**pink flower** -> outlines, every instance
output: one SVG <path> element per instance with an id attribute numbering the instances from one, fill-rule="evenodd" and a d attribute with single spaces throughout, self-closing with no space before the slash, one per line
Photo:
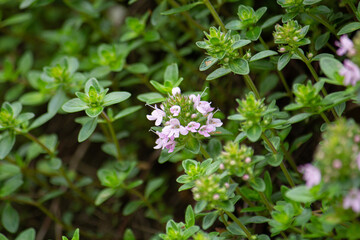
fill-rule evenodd
<path id="1" fill-rule="evenodd" d="M 216 128 L 214 126 L 210 125 L 204 125 L 199 129 L 198 133 L 206 137 L 209 137 L 210 136 L 209 132 L 210 133 L 216 130 Z"/>
<path id="2" fill-rule="evenodd" d="M 344 76 L 344 85 L 351 85 L 355 86 L 356 84 L 360 79 L 360 70 L 356 64 L 355 64 L 351 61 L 347 59 L 345 59 L 343 68 L 339 71 L 340 75 Z"/>
<path id="3" fill-rule="evenodd" d="M 213 118 L 214 113 L 211 113 L 208 115 L 207 122 L 206 121 L 207 125 L 211 125 L 215 127 L 215 128 L 218 127 L 222 126 L 223 124 L 220 119 L 217 118 Z"/>
<path id="4" fill-rule="evenodd" d="M 166 115 L 165 112 L 157 108 L 156 104 L 155 106 L 155 110 L 153 111 L 152 111 L 151 115 L 147 115 L 147 119 L 151 121 L 154 121 L 155 119 L 155 125 L 158 126 L 162 123 L 163 117 L 167 116 Z"/>
<path id="5" fill-rule="evenodd" d="M 337 50 L 337 54 L 340 56 L 342 56 L 348 53 L 348 56 L 352 56 L 356 54 L 356 50 L 354 49 L 354 45 L 352 41 L 348 37 L 347 35 L 342 35 L 340 38 L 340 42 L 338 41 L 335 42 L 335 45 L 340 48 Z"/>
<path id="6" fill-rule="evenodd" d="M 194 105 L 194 109 L 195 107 L 196 109 L 199 104 L 201 99 L 201 97 L 198 93 L 198 95 L 191 94 L 189 97 L 190 100 L 193 101 Z"/>
<path id="7" fill-rule="evenodd" d="M 346 209 L 352 208 L 353 211 L 357 213 L 359 213 L 360 211 L 360 191 L 357 189 L 352 189 L 344 199 L 343 202 L 343 208 Z"/>
<path id="8" fill-rule="evenodd" d="M 158 144 L 153 148 L 156 149 L 162 149 L 166 148 L 170 150 L 167 152 L 171 153 L 174 150 L 176 143 L 174 140 L 174 137 L 170 137 L 170 139 L 166 134 L 156 131 L 158 132 L 155 132 L 159 137 L 156 141 L 155 143 Z"/>
<path id="9" fill-rule="evenodd" d="M 214 110 L 215 109 L 211 107 L 211 103 L 210 103 L 206 101 L 200 101 L 199 105 L 196 108 L 198 111 L 204 115 L 205 115 L 210 112 Z"/>
<path id="10" fill-rule="evenodd" d="M 335 159 L 333 162 L 333 164 L 332 164 L 335 169 L 340 169 L 342 167 L 342 163 L 339 159 Z"/>
<path id="11" fill-rule="evenodd" d="M 163 128 L 162 133 L 166 134 L 169 138 L 173 136 L 176 138 L 180 137 L 179 136 L 179 134 L 185 135 L 188 134 L 188 130 L 180 124 L 179 120 L 175 118 L 173 118 L 168 121 L 167 123 L 168 125 Z"/>
<path id="12" fill-rule="evenodd" d="M 319 169 L 314 166 L 310 164 L 306 164 L 302 166 L 301 166 L 299 170 L 299 171 L 303 173 L 303 178 L 306 182 L 306 186 L 309 187 L 309 188 L 319 184 L 321 181 L 321 174 Z"/>
<path id="13" fill-rule="evenodd" d="M 170 110 L 170 111 L 173 115 L 174 116 L 178 116 L 181 110 L 181 107 L 177 105 L 175 105 L 171 107 Z"/>
<path id="14" fill-rule="evenodd" d="M 187 130 L 193 132 L 197 132 L 197 130 L 200 126 L 200 123 L 199 123 L 192 121 L 186 126 L 186 128 Z"/>
<path id="15" fill-rule="evenodd" d="M 174 96 L 178 94 L 181 94 L 181 89 L 178 87 L 176 87 L 172 89 L 172 95 Z"/>

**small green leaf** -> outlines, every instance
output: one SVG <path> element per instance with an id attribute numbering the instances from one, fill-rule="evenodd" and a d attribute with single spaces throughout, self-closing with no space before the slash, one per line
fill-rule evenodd
<path id="1" fill-rule="evenodd" d="M 188 228 L 195 225 L 195 215 L 193 209 L 191 205 L 189 205 L 186 210 L 185 215 L 185 219 L 186 227 Z"/>
<path id="2" fill-rule="evenodd" d="M 197 138 L 191 137 L 186 141 L 186 149 L 193 153 L 194 154 L 195 154 L 199 153 L 200 149 L 200 144 L 201 144 L 199 140 Z"/>
<path id="3" fill-rule="evenodd" d="M 316 199 L 312 193 L 310 192 L 310 188 L 309 188 L 306 186 L 298 186 L 294 188 L 293 188 L 286 192 L 286 197 L 296 202 L 309 203 L 314 202 Z"/>
<path id="4" fill-rule="evenodd" d="M 302 113 L 292 116 L 290 119 L 289 118 L 287 122 L 291 124 L 292 124 L 303 121 L 304 120 L 308 118 L 314 114 L 311 113 Z"/>
<path id="5" fill-rule="evenodd" d="M 159 40 L 160 39 L 160 35 L 158 31 L 155 30 L 151 30 L 144 33 L 144 40 L 147 42 L 154 42 Z"/>
<path id="6" fill-rule="evenodd" d="M 275 167 L 279 166 L 282 162 L 283 158 L 283 154 L 282 153 L 274 154 L 270 153 L 267 157 L 267 160 L 268 164 L 274 167 Z"/>
<path id="7" fill-rule="evenodd" d="M 165 11 L 160 14 L 164 15 L 170 15 L 179 13 L 183 12 L 188 11 L 198 5 L 204 3 L 200 1 L 199 2 L 195 2 L 190 4 L 184 5 L 180 7 L 170 9 L 170 10 Z"/>
<path id="8" fill-rule="evenodd" d="M 337 77 L 336 77 L 338 73 L 343 66 L 341 62 L 334 58 L 326 57 L 320 59 L 320 67 L 321 69 L 328 78 L 335 80 L 337 80 Z"/>
<path id="9" fill-rule="evenodd" d="M 316 3 L 323 1 L 321 0 L 304 0 L 303 3 L 303 5 L 312 5 Z"/>
<path id="10" fill-rule="evenodd" d="M 75 231 L 71 240 L 79 240 L 80 238 L 79 231 L 78 227 Z"/>
<path id="11" fill-rule="evenodd" d="M 286 53 L 282 55 L 281 55 L 278 61 L 277 68 L 280 71 L 288 64 L 291 59 L 292 55 L 291 53 Z"/>
<path id="12" fill-rule="evenodd" d="M 162 84 L 154 80 L 150 80 L 150 84 L 158 91 L 163 94 L 165 94 L 170 93 L 172 88 L 168 87 L 166 87 Z"/>
<path id="13" fill-rule="evenodd" d="M 246 33 L 246 37 L 251 40 L 254 41 L 258 40 L 262 31 L 261 27 L 258 26 L 252 29 L 247 31 Z"/>
<path id="14" fill-rule="evenodd" d="M 250 128 L 246 130 L 246 134 L 248 138 L 251 142 L 255 142 L 260 138 L 262 133 L 262 129 L 261 126 L 256 124 L 257 125 L 254 125 Z"/>
<path id="15" fill-rule="evenodd" d="M 265 183 L 263 179 L 259 177 L 256 177 L 254 180 L 249 182 L 253 189 L 259 192 L 264 192 L 266 187 Z"/>
<path id="16" fill-rule="evenodd" d="M 218 211 L 214 211 L 208 214 L 203 218 L 202 227 L 205 230 L 209 228 L 213 225 L 216 220 L 218 216 Z"/>
<path id="17" fill-rule="evenodd" d="M 128 228 L 127 230 L 126 228 L 124 235 L 123 240 L 136 240 L 135 237 L 135 236 L 132 231 L 132 230 Z"/>
<path id="18" fill-rule="evenodd" d="M 224 68 L 219 68 L 217 69 L 207 76 L 206 80 L 208 80 L 208 81 L 216 79 L 226 75 L 230 73 L 231 71 L 230 69 Z"/>
<path id="19" fill-rule="evenodd" d="M 99 106 L 100 107 L 89 108 L 85 109 L 86 114 L 90 117 L 92 118 L 96 118 L 99 114 L 100 115 L 103 110 L 103 107 Z"/>
<path id="20" fill-rule="evenodd" d="M 249 40 L 240 40 L 236 41 L 234 44 L 233 42 L 232 49 L 234 50 L 240 48 L 249 44 L 250 43 L 252 42 Z"/>
<path id="21" fill-rule="evenodd" d="M 126 108 L 122 110 L 118 113 L 115 115 L 114 120 L 116 120 L 122 118 L 135 112 L 142 108 L 141 106 L 132 106 L 127 108 Z"/>
<path id="22" fill-rule="evenodd" d="M 23 231 L 17 236 L 15 240 L 35 240 L 35 236 L 36 234 L 35 229 L 31 228 L 29 228 Z"/>
<path id="23" fill-rule="evenodd" d="M 149 70 L 147 66 L 143 63 L 136 63 L 134 64 L 129 65 L 126 67 L 126 71 L 127 70 L 132 73 L 138 74 L 147 73 Z"/>
<path id="24" fill-rule="evenodd" d="M 210 57 L 206 57 L 202 62 L 199 67 L 200 72 L 201 71 L 204 71 L 208 69 L 215 64 L 218 60 L 216 58 Z"/>
<path id="25" fill-rule="evenodd" d="M 2 138 L 0 140 L 0 159 L 3 159 L 9 154 L 13 147 L 15 143 L 15 134 L 11 132 L 8 131 L 6 135 L 4 134 Z"/>
<path id="26" fill-rule="evenodd" d="M 274 16 L 268 19 L 263 23 L 261 27 L 262 29 L 272 26 L 274 26 L 276 22 L 277 23 L 282 17 L 282 15 L 278 15 Z"/>
<path id="27" fill-rule="evenodd" d="M 0 233 L 0 240 L 8 240 L 8 238 L 4 236 L 4 235 Z"/>
<path id="28" fill-rule="evenodd" d="M 103 106 L 107 106 L 119 103 L 120 102 L 124 101 L 130 97 L 132 95 L 128 92 L 122 91 L 115 91 L 117 92 L 112 92 L 106 95 L 104 99 L 104 102 Z"/>
<path id="29" fill-rule="evenodd" d="M 98 206 L 100 205 L 114 195 L 116 191 L 116 189 L 112 188 L 106 188 L 102 190 L 98 193 L 98 194 L 95 201 L 95 205 Z"/>
<path id="30" fill-rule="evenodd" d="M 33 64 L 33 56 L 31 52 L 27 52 L 19 59 L 18 66 L 17 70 L 23 75 L 24 75 L 29 72 Z"/>
<path id="31" fill-rule="evenodd" d="M 229 62 L 229 66 L 232 72 L 236 73 L 234 74 L 246 75 L 250 73 L 248 62 L 246 60 L 239 58 Z"/>
<path id="32" fill-rule="evenodd" d="M 123 213 L 124 216 L 127 216 L 131 214 L 137 210 L 142 204 L 143 206 L 143 201 L 141 200 L 135 200 L 137 201 L 132 201 L 126 204 L 124 208 L 122 213 Z"/>
<path id="33" fill-rule="evenodd" d="M 18 24 L 29 21 L 32 17 L 33 16 L 29 13 L 21 13 L 13 15 L 12 16 L 6 19 L 0 23 L 0 26 L 3 27 Z"/>
<path id="34" fill-rule="evenodd" d="M 149 102 L 157 103 L 155 102 L 160 102 L 166 99 L 159 93 L 154 92 L 151 92 L 147 93 L 141 94 L 137 96 L 137 99 L 143 102 L 145 102 L 149 104 L 151 103 Z M 152 101 L 156 100 L 158 101 L 154 102 Z"/>
<path id="35" fill-rule="evenodd" d="M 82 111 L 88 108 L 89 108 L 87 104 L 88 103 L 86 103 L 82 101 L 78 98 L 73 98 L 65 103 L 62 107 L 62 108 L 65 112 L 69 112 L 70 113 Z"/>
<path id="36" fill-rule="evenodd" d="M 10 203 L 6 203 L 2 213 L 1 220 L 3 225 L 6 230 L 12 233 L 14 233 L 18 230 L 19 224 L 19 220 L 20 220 L 18 212 L 12 207 Z"/>
<path id="37" fill-rule="evenodd" d="M 147 185 L 145 191 L 145 198 L 149 198 L 154 191 L 155 191 L 162 186 L 164 182 L 164 178 L 158 177 L 160 178 L 155 178 L 150 180 Z"/>
<path id="38" fill-rule="evenodd" d="M 96 117 L 94 118 L 89 118 L 82 126 L 79 133 L 78 138 L 78 142 L 82 142 L 89 138 L 96 128 L 97 124 L 97 119 Z"/>
<path id="39" fill-rule="evenodd" d="M 262 51 L 258 53 L 251 57 L 249 61 L 251 62 L 255 61 L 271 56 L 277 55 L 278 53 L 272 50 L 265 50 L 263 51 Z"/>
<path id="40" fill-rule="evenodd" d="M 168 65 L 164 73 L 164 82 L 166 86 L 166 82 L 169 82 L 171 86 L 174 86 L 177 81 L 178 81 L 179 77 L 179 72 L 178 67 L 176 63 L 175 63 Z"/>
<path id="41" fill-rule="evenodd" d="M 341 35 L 345 34 L 350 33 L 359 29 L 360 29 L 360 22 L 353 22 L 349 23 L 342 27 L 340 30 L 337 34 L 337 35 Z"/>
<path id="42" fill-rule="evenodd" d="M 325 46 L 328 41 L 330 37 L 330 32 L 327 32 L 323 34 L 318 37 L 315 42 L 315 50 L 317 51 L 321 49 L 321 48 Z"/>

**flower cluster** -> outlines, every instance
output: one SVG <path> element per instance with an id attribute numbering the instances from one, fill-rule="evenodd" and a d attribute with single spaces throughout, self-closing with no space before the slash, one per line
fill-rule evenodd
<path id="1" fill-rule="evenodd" d="M 360 81 L 360 70 L 357 64 L 356 64 L 352 61 L 348 59 L 345 59 L 344 62 L 343 66 L 339 73 L 339 74 L 343 76 L 344 78 L 343 84 L 347 86 L 348 85 L 350 85 L 355 86 L 358 81 Z M 344 35 L 340 37 L 340 41 L 336 41 L 335 44 L 338 48 L 337 53 L 340 57 L 346 54 L 347 57 L 351 58 L 357 62 L 357 57 L 356 55 L 357 51 L 355 47 L 355 45 L 351 39 L 349 39 L 347 35 Z M 356 42 L 360 47 L 360 41 L 358 44 L 358 39 Z"/>
<path id="2" fill-rule="evenodd" d="M 224 146 L 224 150 L 219 157 L 222 162 L 219 167 L 222 170 L 228 170 L 231 175 L 235 175 L 243 178 L 243 180 L 247 180 L 251 177 L 253 173 L 252 168 L 252 160 L 251 158 L 253 154 L 253 149 L 245 145 L 241 145 L 241 148 L 238 143 L 233 142 L 229 142 Z"/>
<path id="3" fill-rule="evenodd" d="M 331 188 L 337 184 L 340 184 L 343 191 L 339 193 L 337 188 L 335 188 L 336 194 L 344 197 L 342 202 L 344 209 L 352 208 L 353 211 L 359 213 L 360 211 L 360 190 L 358 190 L 358 186 L 360 171 L 360 127 L 352 120 L 345 121 L 343 118 L 328 126 L 327 129 L 323 136 L 323 140 L 316 151 L 314 165 L 307 164 L 299 170 L 305 174 L 303 176 L 307 186 L 310 187 L 317 185 L 322 181 L 326 183 L 324 191 L 332 192 Z"/>
<path id="4" fill-rule="evenodd" d="M 228 197 L 226 193 L 227 189 L 230 185 L 227 183 L 221 184 L 221 179 L 220 175 L 216 174 L 214 174 L 207 176 L 203 176 L 196 180 L 195 183 L 195 187 L 192 188 L 193 195 L 195 200 L 198 201 L 205 201 L 207 202 L 209 207 L 212 208 L 216 207 L 220 202 L 228 200 Z"/>
<path id="5" fill-rule="evenodd" d="M 215 128 L 222 126 L 221 120 L 213 117 L 215 113 L 213 108 L 210 102 L 201 100 L 201 95 L 192 94 L 188 96 L 181 94 L 181 89 L 177 87 L 172 90 L 172 96 L 169 96 L 166 101 L 161 104 L 160 109 L 155 105 L 154 109 L 151 114 L 146 117 L 151 121 L 155 121 L 155 125 L 159 126 L 163 124 L 162 132 L 158 131 L 155 132 L 159 137 L 156 141 L 155 149 L 168 149 L 169 153 L 174 151 L 175 146 L 178 142 L 182 144 L 186 142 L 186 137 L 199 137 L 201 136 L 208 137 L 217 130 Z"/>
<path id="6" fill-rule="evenodd" d="M 0 130 L 12 129 L 22 124 L 27 123 L 27 121 L 34 117 L 34 113 L 21 113 L 22 107 L 21 103 L 16 102 L 11 104 L 8 102 L 4 102 L 1 107 L 0 110 Z"/>
<path id="7" fill-rule="evenodd" d="M 305 38 L 306 35 L 308 31 L 309 27 L 308 25 L 304 27 L 298 24 L 298 22 L 294 20 L 290 20 L 282 26 L 278 24 L 276 25 L 275 26 L 275 31 L 273 34 L 274 38 L 274 42 L 277 44 L 281 44 L 279 48 L 279 52 L 282 52 L 291 51 L 294 49 L 299 47 L 310 43 L 309 39 Z"/>
<path id="8" fill-rule="evenodd" d="M 312 85 L 311 81 L 309 80 L 306 85 L 304 84 L 294 84 L 293 88 L 294 90 L 295 99 L 296 103 L 302 106 L 302 107 L 309 108 L 314 111 L 315 111 L 321 106 L 322 98 L 319 92 L 322 89 L 316 86 L 318 85 Z"/>

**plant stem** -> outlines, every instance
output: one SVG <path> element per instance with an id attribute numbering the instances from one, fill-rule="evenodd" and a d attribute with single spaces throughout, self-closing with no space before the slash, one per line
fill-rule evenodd
<path id="1" fill-rule="evenodd" d="M 53 157 L 55 153 L 52 151 L 45 145 L 35 136 L 30 133 L 26 132 L 27 133 L 24 133 L 20 131 L 17 131 L 21 134 L 26 137 L 30 140 L 34 142 L 40 146 L 43 150 L 45 150 L 50 157 Z"/>
<path id="2" fill-rule="evenodd" d="M 284 174 L 288 182 L 292 188 L 296 186 L 295 185 L 290 174 L 289 173 L 283 162 L 281 162 L 280 167 Z M 265 134 L 262 134 L 261 136 L 264 141 L 265 141 L 272 151 L 274 155 L 277 155 L 278 153 L 277 151 L 271 142 Z"/>
<path id="3" fill-rule="evenodd" d="M 247 229 L 245 225 L 242 224 L 239 220 L 233 213 L 223 210 L 225 214 L 227 214 L 239 227 L 243 230 L 246 235 L 248 239 L 251 239 L 252 236 L 248 229 Z"/>
<path id="4" fill-rule="evenodd" d="M 210 0 L 203 0 L 204 3 L 211 13 L 215 20 L 222 29 L 225 33 L 226 31 L 226 30 L 225 26 L 219 16 L 217 12 L 211 3 Z"/>
<path id="5" fill-rule="evenodd" d="M 246 82 L 248 86 L 250 86 L 251 91 L 253 91 L 257 99 L 260 99 L 260 95 L 254 83 L 250 77 L 249 75 L 243 75 Z"/>
<path id="6" fill-rule="evenodd" d="M 221 219 L 225 226 L 226 227 L 230 226 L 229 225 L 224 216 L 224 212 L 222 211 L 220 211 L 220 215 Z"/>
<path id="7" fill-rule="evenodd" d="M 293 100 L 293 96 L 291 91 L 286 81 L 284 76 L 281 71 L 277 71 L 279 77 L 289 97 L 292 102 Z"/>
<path id="8" fill-rule="evenodd" d="M 314 19 L 323 25 L 334 35 L 335 35 L 335 37 L 339 39 L 339 35 L 338 37 L 337 32 L 335 28 L 327 22 L 320 17 L 317 16 L 313 14 L 308 11 L 307 10 L 307 14 Z"/>
<path id="9" fill-rule="evenodd" d="M 327 117 L 322 111 L 320 114 L 320 115 L 326 123 L 326 124 L 330 124 L 331 123 Z"/>
<path id="10" fill-rule="evenodd" d="M 351 9 L 352 11 L 355 15 L 358 21 L 360 20 L 360 17 L 359 13 L 358 13 L 356 8 L 354 4 L 351 0 L 347 0 L 347 4 Z"/>
<path id="11" fill-rule="evenodd" d="M 211 157 L 210 155 L 205 148 L 203 147 L 201 143 L 200 144 L 200 151 L 205 158 L 206 159 L 212 158 Z"/>
<path id="12" fill-rule="evenodd" d="M 117 160 L 119 161 L 123 161 L 120 149 L 120 146 L 115 133 L 113 126 L 111 121 L 107 115 L 103 110 L 101 114 L 103 118 L 106 122 L 107 122 L 108 126 L 112 139 L 113 142 L 116 148 L 117 154 Z"/>
<path id="13" fill-rule="evenodd" d="M 271 212 L 273 207 L 272 205 L 267 198 L 263 192 L 258 192 L 260 196 L 263 201 L 263 202 L 268 210 L 269 212 L 270 214 Z"/>

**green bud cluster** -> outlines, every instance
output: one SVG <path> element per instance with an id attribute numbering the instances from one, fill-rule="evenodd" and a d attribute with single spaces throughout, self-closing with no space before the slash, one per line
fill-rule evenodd
<path id="1" fill-rule="evenodd" d="M 225 185 L 221 183 L 221 179 L 220 175 L 216 174 L 214 174 L 207 176 L 203 176 L 201 177 L 195 181 L 195 185 L 192 189 L 193 195 L 195 200 L 198 201 L 205 201 L 207 202 L 209 207 L 211 208 L 215 208 L 220 202 L 228 200 L 228 197 L 226 193 L 227 189 Z"/>
<path id="2" fill-rule="evenodd" d="M 253 156 L 253 149 L 244 145 L 240 145 L 234 142 L 229 142 L 224 146 L 224 150 L 221 154 L 219 158 L 222 163 L 220 164 L 219 168 L 225 170 L 229 171 L 230 174 L 245 178 L 245 180 L 250 179 L 253 173 L 252 168 L 252 161 L 251 157 Z"/>
<path id="3" fill-rule="evenodd" d="M 273 34 L 274 38 L 274 42 L 277 44 L 282 44 L 285 46 L 280 46 L 280 52 L 291 51 L 299 47 L 310 43 L 309 39 L 305 38 L 309 28 L 309 25 L 302 27 L 302 26 L 298 24 L 298 22 L 294 20 L 291 20 L 281 26 L 280 24 L 275 25 L 275 31 Z"/>
<path id="4" fill-rule="evenodd" d="M 272 116 L 266 113 L 267 108 L 263 101 L 266 99 L 257 100 L 254 94 L 254 93 L 251 92 L 246 95 L 245 99 L 241 100 L 237 99 L 239 106 L 237 110 L 241 116 L 242 116 L 244 121 L 241 124 L 242 130 L 246 130 L 250 128 L 254 125 L 262 124 L 260 125 L 265 126 L 266 126 L 270 124 L 272 120 Z"/>
<path id="5" fill-rule="evenodd" d="M 226 34 L 219 29 L 213 27 L 209 28 L 209 33 L 205 32 L 204 33 L 207 39 L 197 42 L 197 46 L 206 50 L 208 55 L 216 59 L 218 59 L 220 64 L 227 66 L 229 61 L 238 57 L 239 53 L 234 46 L 235 43 L 240 40 L 240 35 L 232 35 L 230 30 Z"/>
<path id="6" fill-rule="evenodd" d="M 249 6 L 241 5 L 240 5 L 238 9 L 238 10 L 237 14 L 241 22 L 241 24 L 244 28 L 245 27 L 255 24 L 258 20 L 258 19 L 253 8 Z"/>
<path id="7" fill-rule="evenodd" d="M 124 44 L 121 45 L 117 44 L 110 45 L 108 44 L 101 44 L 98 48 L 96 52 L 92 54 L 91 59 L 92 63 L 96 64 L 97 65 L 108 67 L 111 71 L 113 71 L 117 72 L 122 70 L 124 66 L 125 62 L 125 59 L 128 53 L 127 46 Z"/>
<path id="8" fill-rule="evenodd" d="M 212 239 L 211 236 L 208 236 L 210 235 L 202 231 L 199 231 L 199 232 L 192 236 L 193 240 L 210 240 Z"/>
<path id="9" fill-rule="evenodd" d="M 43 73 L 41 76 L 41 80 L 45 81 L 47 84 L 46 88 L 49 89 L 63 87 L 66 91 L 73 92 L 81 89 L 85 81 L 85 76 L 82 74 L 75 71 L 79 68 L 79 63 L 77 59 L 72 57 L 65 57 L 54 61 L 50 67 L 44 67 Z"/>
<path id="10" fill-rule="evenodd" d="M 292 13 L 294 12 L 299 13 L 297 12 L 302 12 L 302 11 L 304 7 L 303 2 L 305 0 L 277 0 L 277 2 L 282 8 L 286 8 L 286 12 L 288 13 Z"/>
<path id="11" fill-rule="evenodd" d="M 317 85 L 312 85 L 311 81 L 308 81 L 306 85 L 304 84 L 294 84 L 293 90 L 295 97 L 296 95 L 295 101 L 303 107 L 306 107 L 311 109 L 315 112 L 322 104 L 322 98 L 319 94 L 319 92 L 321 88 L 318 88 Z"/>
<path id="12" fill-rule="evenodd" d="M 10 104 L 9 102 L 4 102 L 1 107 L 0 112 L 0 130 L 12 129 L 19 126 L 21 124 L 26 124 L 28 120 L 29 120 L 34 117 L 34 113 L 20 113 L 22 109 L 22 105 L 18 102 Z"/>
<path id="13" fill-rule="evenodd" d="M 359 175 L 360 165 L 360 128 L 352 119 L 347 121 L 345 119 L 341 119 L 328 126 L 323 135 L 323 139 L 318 148 L 315 155 L 315 164 L 320 170 L 323 176 L 323 180 L 326 182 L 337 180 L 342 180 L 351 179 Z"/>

